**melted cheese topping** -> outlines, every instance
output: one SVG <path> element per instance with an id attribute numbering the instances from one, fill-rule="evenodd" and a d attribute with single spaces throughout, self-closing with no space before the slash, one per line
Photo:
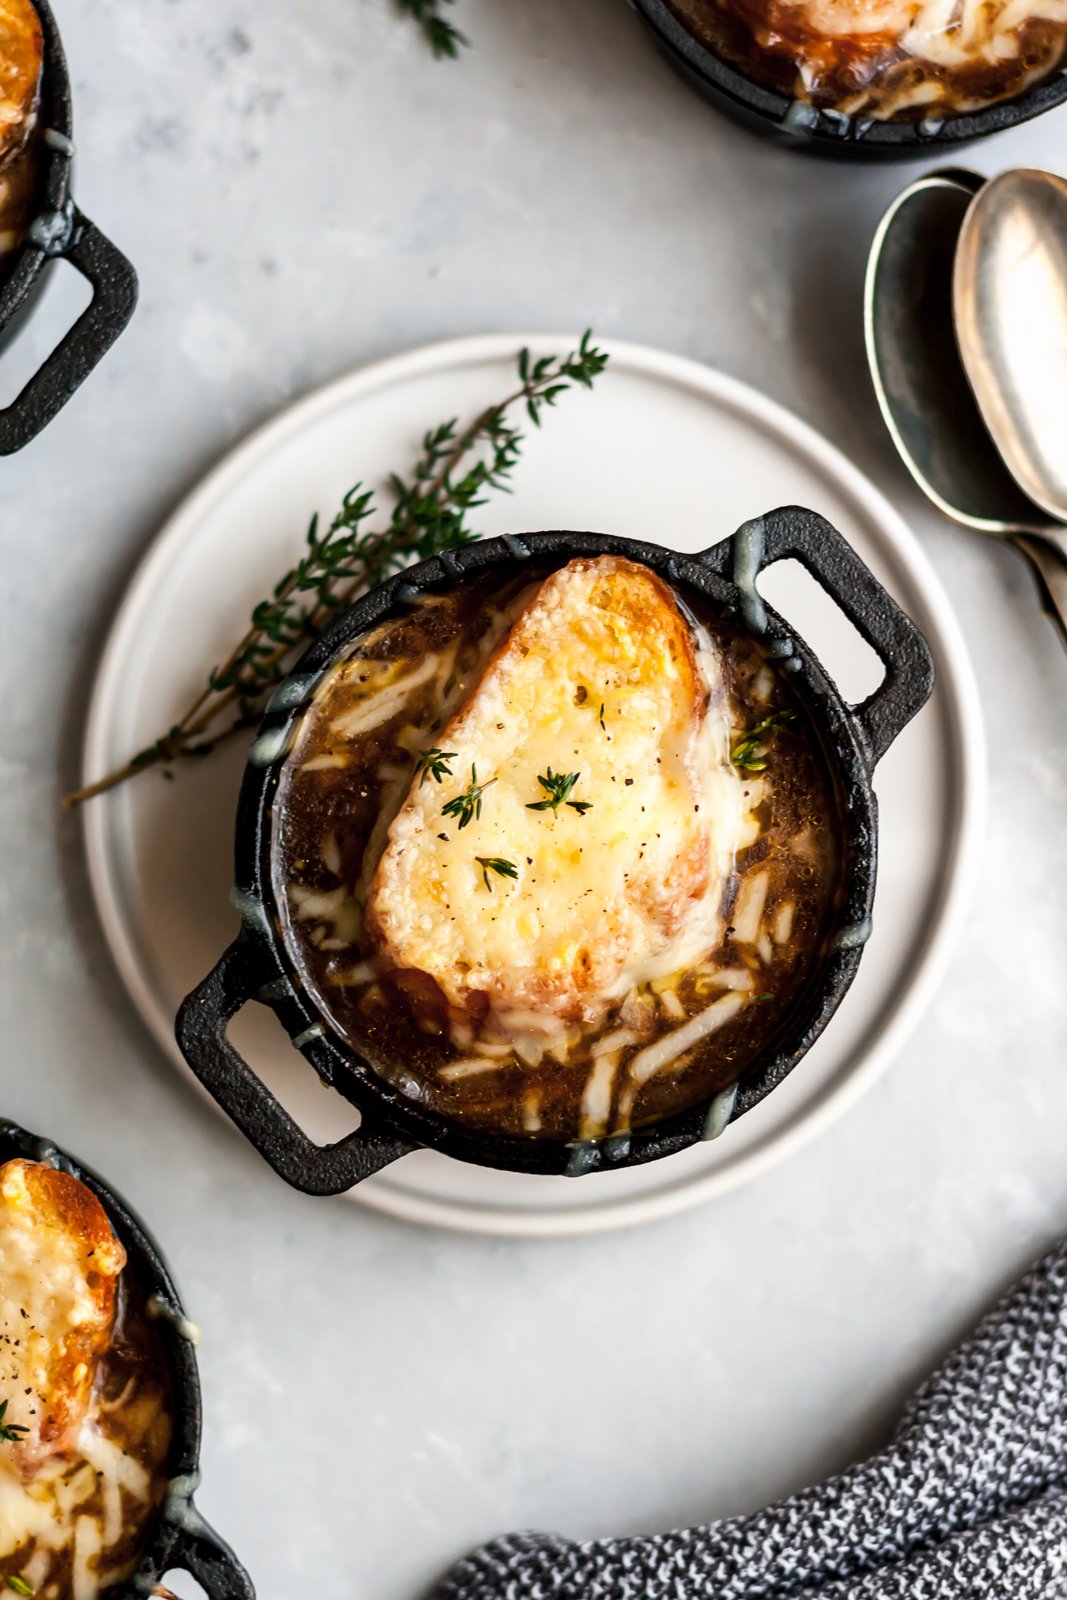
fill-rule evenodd
<path id="1" fill-rule="evenodd" d="M 904 116 L 961 114 L 1013 97 L 1053 73 L 1067 61 L 1067 0 L 670 0 L 687 24 L 717 48 L 712 20 L 718 11 L 751 36 L 755 50 L 727 50 L 746 71 L 790 61 L 797 71 L 796 95 L 847 114 L 886 119 Z"/>
<path id="2" fill-rule="evenodd" d="M 18 1447 L 23 1458 L 32 1458 L 62 1445 L 87 1412 L 96 1360 L 109 1338 L 114 1315 L 115 1281 L 127 1259 L 98 1201 L 78 1180 L 47 1165 L 13 1159 L 0 1169 L 0 1396 L 9 1402 L 4 1420 L 29 1430 Z"/>
<path id="3" fill-rule="evenodd" d="M 16 1573 L 37 1592 L 45 1591 L 58 1564 L 71 1562 L 71 1600 L 91 1600 L 123 1573 L 107 1568 L 107 1553 L 124 1539 L 129 1502 L 149 1503 L 152 1491 L 149 1472 L 106 1431 L 107 1407 L 94 1388 L 97 1363 L 111 1336 L 115 1303 L 115 1282 L 127 1259 L 98 1201 L 78 1180 L 47 1165 L 15 1160 L 0 1167 L 0 1400 L 8 1401 L 4 1421 L 29 1430 L 17 1441 L 0 1441 L 0 1571 Z M 149 1429 L 163 1409 L 159 1395 L 131 1402 L 144 1412 L 134 1420 L 139 1428 Z"/>
<path id="4" fill-rule="evenodd" d="M 450 779 L 415 782 L 391 826 L 368 903 L 368 926 L 382 959 L 418 1005 L 449 1012 L 506 1035 L 558 1032 L 572 1022 L 593 1023 L 637 984 L 692 964 L 717 943 L 721 933 L 720 900 L 737 852 L 754 834 L 738 774 L 729 762 L 729 722 L 718 659 L 706 639 L 702 646 L 666 586 L 647 569 L 614 557 L 575 560 L 540 585 L 438 743 L 452 754 Z M 567 798 L 589 808 L 530 809 L 547 793 L 538 776 L 578 772 Z M 481 807 L 463 828 L 442 807 L 465 791 L 474 772 L 484 786 Z M 484 864 L 508 862 L 513 878 Z"/>
<path id="5" fill-rule="evenodd" d="M 71 1562 L 70 1600 L 92 1600 L 127 1572 L 128 1563 L 109 1565 L 109 1553 L 124 1540 L 130 1503 L 147 1508 L 152 1499 L 152 1481 L 146 1468 L 103 1431 L 98 1416 L 91 1414 L 78 1428 L 66 1452 L 54 1454 L 37 1465 L 28 1480 L 19 1469 L 10 1447 L 0 1450 L 0 1566 L 6 1571 L 15 1570 L 38 1594 L 46 1589 L 59 1565 Z"/>
<path id="6" fill-rule="evenodd" d="M 990 94 L 967 92 L 966 84 L 969 74 L 1003 74 L 1013 95 L 1049 73 L 1067 52 L 1067 0 L 842 0 L 804 0 L 794 8 L 803 27 L 830 41 L 851 40 L 861 56 L 865 44 L 875 60 L 900 55 L 884 86 L 875 82 L 840 103 L 847 113 L 876 108 L 880 117 L 896 116 L 904 111 L 946 102 L 953 112 L 970 111 L 990 102 Z M 814 52 L 809 60 L 802 53 L 797 61 L 806 87 L 817 89 L 820 63 Z M 1033 25 L 1043 23 L 1049 32 L 1042 49 L 1034 51 Z M 904 72 L 907 64 L 933 70 Z"/>

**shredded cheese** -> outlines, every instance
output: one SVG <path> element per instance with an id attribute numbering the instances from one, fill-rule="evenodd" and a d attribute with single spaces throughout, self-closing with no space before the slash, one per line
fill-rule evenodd
<path id="1" fill-rule="evenodd" d="M 628 1064 L 628 1074 L 633 1083 L 642 1087 L 655 1075 L 674 1063 L 689 1050 L 718 1030 L 740 1011 L 746 1002 L 743 994 L 737 991 L 729 991 L 693 1017 L 682 1027 L 662 1037 L 635 1055 Z"/>

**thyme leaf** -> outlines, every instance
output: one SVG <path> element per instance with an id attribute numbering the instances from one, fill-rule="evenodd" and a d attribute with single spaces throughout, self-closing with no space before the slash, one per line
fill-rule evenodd
<path id="1" fill-rule="evenodd" d="M 6 1587 L 18 1595 L 24 1597 L 33 1596 L 35 1591 L 21 1574 L 9 1574 L 3 1580 Z"/>
<path id="2" fill-rule="evenodd" d="M 445 751 L 434 746 L 421 752 L 418 757 L 418 764 L 421 769 L 419 783 L 420 789 L 429 775 L 439 784 L 444 778 L 453 776 L 448 763 L 458 753 Z"/>
<path id="3" fill-rule="evenodd" d="M 478 783 L 476 766 L 472 764 L 471 771 L 471 781 L 466 790 L 449 801 L 442 809 L 442 815 L 458 817 L 458 829 L 463 830 L 474 818 L 480 819 L 482 811 L 482 796 L 487 788 L 498 782 L 495 777 L 482 783 Z"/>
<path id="4" fill-rule="evenodd" d="M 26 1434 L 30 1431 L 28 1426 L 4 1422 L 9 1402 L 5 1399 L 0 1405 L 0 1442 L 18 1442 L 21 1436 Z"/>
<path id="5" fill-rule="evenodd" d="M 582 815 L 592 807 L 592 802 L 570 800 L 569 797 L 580 776 L 579 772 L 564 774 L 556 774 L 550 766 L 544 775 L 538 775 L 537 781 L 546 792 L 545 796 L 537 801 L 528 803 L 526 808 L 541 811 L 551 810 L 555 815 L 561 804 L 565 804 Z"/>
<path id="6" fill-rule="evenodd" d="M 568 388 L 592 388 L 609 360 L 587 330 L 575 349 L 562 356 L 533 357 L 525 348 L 517 357 L 517 387 L 462 426 L 454 417 L 425 433 L 420 452 L 407 477 L 393 472 L 387 479 L 393 503 L 382 525 L 372 491 L 359 482 L 348 491 L 330 523 L 322 525 L 317 514 L 311 518 L 300 558 L 253 609 L 246 630 L 225 660 L 207 672 L 205 684 L 190 706 L 166 731 L 113 772 L 65 797 L 67 806 L 76 805 L 156 766 L 166 774 L 187 758 L 203 757 L 259 720 L 267 699 L 296 657 L 355 596 L 414 562 L 463 546 L 479 537 L 469 521 L 491 494 L 507 492 L 525 440 L 511 417 L 521 407 L 539 427 L 545 407 L 553 407 Z"/>
<path id="7" fill-rule="evenodd" d="M 505 858 L 500 858 L 476 856 L 475 860 L 482 869 L 483 879 L 487 890 L 492 891 L 492 884 L 489 876 L 490 871 L 506 878 L 517 879 L 518 874 L 516 864 Z"/>
<path id="8" fill-rule="evenodd" d="M 797 713 L 791 708 L 785 707 L 769 714 L 758 722 L 738 741 L 731 747 L 730 762 L 737 768 L 756 773 L 766 771 L 768 746 L 774 733 L 796 721 Z"/>
<path id="9" fill-rule="evenodd" d="M 454 0 L 397 0 L 398 9 L 409 16 L 421 26 L 432 53 L 435 59 L 457 59 L 461 48 L 469 45 L 469 41 L 444 15 L 441 8 L 443 4 L 452 4 Z"/>

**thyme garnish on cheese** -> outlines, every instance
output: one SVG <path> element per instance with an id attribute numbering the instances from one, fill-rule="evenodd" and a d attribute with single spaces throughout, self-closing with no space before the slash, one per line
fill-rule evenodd
<path id="1" fill-rule="evenodd" d="M 449 801 L 442 809 L 442 815 L 458 817 L 458 829 L 463 830 L 473 819 L 480 819 L 482 811 L 482 797 L 485 790 L 498 781 L 495 777 L 482 783 L 478 783 L 476 766 L 472 763 L 471 772 L 471 781 L 466 790 Z"/>
<path id="2" fill-rule="evenodd" d="M 492 891 L 492 884 L 489 876 L 490 871 L 506 878 L 517 879 L 518 874 L 516 865 L 505 858 L 500 858 L 476 856 L 475 860 L 482 869 L 484 883 L 487 889 Z"/>
<path id="3" fill-rule="evenodd" d="M 27 1426 L 11 1423 L 6 1423 L 4 1419 L 7 1412 L 9 1402 L 5 1399 L 0 1405 L 0 1442 L 19 1442 L 20 1437 L 30 1431 Z"/>
<path id="4" fill-rule="evenodd" d="M 580 772 L 565 774 L 556 774 L 550 766 L 544 775 L 538 775 L 537 781 L 546 792 L 545 796 L 537 801 L 528 803 L 527 808 L 537 811 L 551 810 L 555 815 L 561 804 L 568 806 L 582 815 L 592 807 L 592 802 L 571 800 L 569 797 L 580 776 Z"/>
<path id="5" fill-rule="evenodd" d="M 420 771 L 419 787 L 421 788 L 428 776 L 433 778 L 439 785 L 445 777 L 452 777 L 452 772 L 447 762 L 456 757 L 456 752 L 445 751 L 436 747 L 431 747 L 419 753 L 418 760 Z"/>

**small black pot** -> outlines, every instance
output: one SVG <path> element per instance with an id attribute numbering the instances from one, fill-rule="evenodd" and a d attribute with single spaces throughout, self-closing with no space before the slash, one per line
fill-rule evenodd
<path id="1" fill-rule="evenodd" d="M 942 154 L 1027 121 L 1043 112 L 1067 102 L 1067 73 L 1061 72 L 1011 100 L 960 116 L 905 122 L 880 121 L 817 108 L 754 82 L 696 38 L 669 8 L 665 0 L 629 0 L 676 68 L 707 100 L 749 128 L 799 150 L 847 160 L 907 160 Z"/>
<path id="2" fill-rule="evenodd" d="M 182 1330 L 184 1319 L 182 1303 L 157 1245 L 125 1202 L 99 1177 L 47 1141 L 11 1123 L 0 1121 L 0 1163 L 18 1157 L 33 1161 L 47 1160 L 78 1179 L 97 1196 L 125 1250 L 138 1284 L 162 1308 L 157 1324 L 170 1375 L 174 1410 L 168 1493 L 150 1529 L 138 1566 L 124 1586 L 107 1591 L 108 1600 L 143 1600 L 168 1571 L 177 1568 L 192 1574 L 210 1600 L 256 1600 L 252 1582 L 237 1558 L 197 1511 L 192 1498 L 198 1484 L 202 1412 L 200 1383 L 194 1348 Z"/>
<path id="3" fill-rule="evenodd" d="M 91 283 L 93 300 L 12 403 L 0 412 L 0 454 L 12 454 L 34 438 L 69 400 L 129 322 L 137 300 L 137 280 L 133 267 L 76 206 L 70 192 L 73 152 L 70 84 L 62 44 L 47 0 L 33 0 L 44 32 L 44 64 L 39 114 L 44 139 L 38 213 L 27 238 L 0 284 L 0 351 L 19 330 L 38 301 L 55 261 L 67 260 Z"/>
<path id="4" fill-rule="evenodd" d="M 280 932 L 271 879 L 273 804 L 284 756 L 267 766 L 248 764 L 240 795 L 236 828 L 236 905 L 243 929 L 211 973 L 183 1003 L 177 1019 L 177 1041 L 191 1069 L 274 1169 L 297 1189 L 316 1194 L 339 1193 L 417 1147 L 429 1147 L 474 1164 L 522 1172 L 572 1175 L 636 1165 L 672 1154 L 709 1135 L 709 1106 L 697 1107 L 629 1135 L 591 1144 L 498 1135 L 472 1130 L 419 1106 L 375 1075 L 317 1007 Z M 739 1117 L 783 1081 L 825 1027 L 855 974 L 869 929 L 876 873 L 876 804 L 871 781 L 875 764 L 932 692 L 933 667 L 924 638 L 836 531 L 816 513 L 793 507 L 771 513 L 698 556 L 682 555 L 652 544 L 591 533 L 552 532 L 481 541 L 414 566 L 356 601 L 306 653 L 268 707 L 261 729 L 283 750 L 287 731 L 339 654 L 371 628 L 410 603 L 413 592 L 446 588 L 467 575 L 497 567 L 503 584 L 525 560 L 560 566 L 576 556 L 616 554 L 644 564 L 717 610 L 740 612 L 753 603 L 752 579 L 761 568 L 783 558 L 797 558 L 830 594 L 886 665 L 886 677 L 876 692 L 858 706 L 846 706 L 813 653 L 788 624 L 767 606 L 767 641 L 772 652 L 792 659 L 791 686 L 810 717 L 841 796 L 845 874 L 844 904 L 834 946 L 793 1008 L 787 1034 L 743 1076 L 730 1115 Z M 225 1037 L 229 1021 L 251 999 L 271 1006 L 313 1069 L 363 1113 L 359 1129 L 333 1146 L 319 1147 L 302 1131 Z"/>

